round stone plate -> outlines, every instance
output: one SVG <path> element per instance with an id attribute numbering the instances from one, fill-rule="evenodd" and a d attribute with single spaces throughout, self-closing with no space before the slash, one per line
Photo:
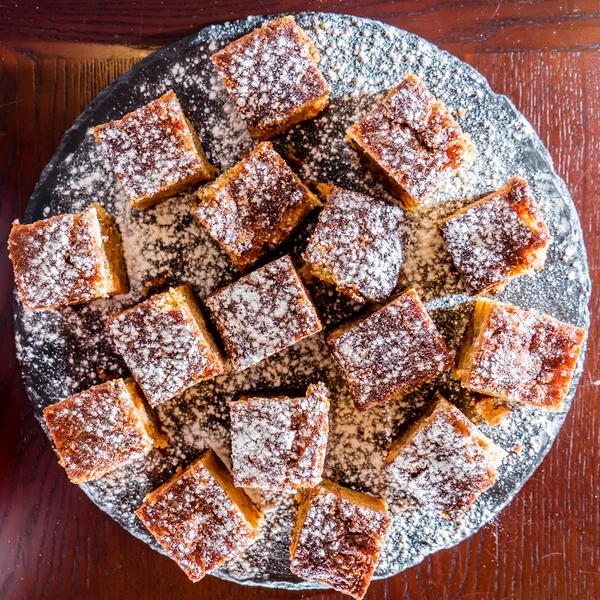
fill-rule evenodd
<path id="1" fill-rule="evenodd" d="M 302 179 L 334 181 L 337 185 L 390 199 L 362 166 L 344 138 L 345 129 L 364 115 L 388 89 L 410 72 L 422 77 L 435 96 L 446 102 L 477 146 L 477 160 L 434 195 L 428 206 L 406 216 L 406 282 L 419 291 L 451 350 L 455 352 L 472 308 L 445 253 L 434 221 L 505 183 L 516 172 L 527 177 L 554 239 L 544 271 L 512 281 L 499 298 L 524 308 L 533 308 L 575 325 L 588 327 L 590 280 L 580 226 L 574 203 L 534 130 L 507 98 L 494 94 L 483 77 L 472 68 L 419 37 L 375 21 L 336 14 L 303 13 L 295 16 L 321 53 L 321 70 L 331 86 L 331 105 L 318 118 L 298 126 L 276 141 L 276 148 L 291 158 Z M 267 18 L 253 18 L 209 27 L 145 58 L 98 96 L 65 135 L 56 154 L 44 170 L 26 212 L 26 222 L 80 210 L 96 200 L 116 216 L 123 236 L 131 294 L 63 310 L 26 314 L 16 302 L 16 338 L 27 389 L 40 422 L 43 407 L 127 370 L 107 339 L 104 322 L 112 314 L 139 301 L 150 290 L 185 281 L 192 282 L 200 299 L 238 277 L 230 262 L 191 215 L 187 198 L 181 196 L 143 212 L 131 209 L 90 131 L 92 126 L 117 118 L 173 88 L 194 125 L 211 162 L 223 170 L 235 164 L 254 144 L 235 111 L 210 60 L 210 54 L 262 24 Z M 496 485 L 481 497 L 460 523 L 451 523 L 419 509 L 389 486 L 382 468 L 387 445 L 437 388 L 459 406 L 467 407 L 470 397 L 445 375 L 399 402 L 364 413 L 355 412 L 319 334 L 241 373 L 234 373 L 200 385 L 159 407 L 158 416 L 171 441 L 170 451 L 157 451 L 81 489 L 101 508 L 133 534 L 160 550 L 133 513 L 146 494 L 210 446 L 229 464 L 228 402 L 241 392 L 278 391 L 303 394 L 309 382 L 324 380 L 332 390 L 331 432 L 325 475 L 352 487 L 384 496 L 394 516 L 392 531 L 375 576 L 388 577 L 416 564 L 429 554 L 466 539 L 502 510 L 540 463 L 555 439 L 566 415 L 526 409 L 514 412 L 501 426 L 483 431 L 509 452 Z M 267 512 L 263 536 L 245 555 L 216 571 L 217 576 L 243 583 L 303 589 L 320 586 L 296 578 L 288 570 L 288 541 L 294 514 L 293 495 L 253 492 L 252 497 Z M 322 285 L 311 292 L 329 327 L 364 308 L 341 298 Z M 315 215 L 301 232 L 275 255 L 290 252 L 297 258 L 315 221 Z M 566 405 L 568 411 L 581 369 L 582 357 Z"/>

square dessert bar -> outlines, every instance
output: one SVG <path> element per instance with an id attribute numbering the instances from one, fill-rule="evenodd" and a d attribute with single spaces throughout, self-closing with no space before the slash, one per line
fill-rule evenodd
<path id="1" fill-rule="evenodd" d="M 527 311 L 492 300 L 480 298 L 476 302 L 474 311 L 460 347 L 453 375 L 465 387 L 473 391 L 513 403 L 521 403 L 556 411 L 562 409 L 585 337 L 585 330 L 533 311 Z"/>
<path id="2" fill-rule="evenodd" d="M 246 396 L 230 404 L 233 474 L 236 487 L 256 488 L 279 490 L 313 487 L 320 482 L 324 463 L 329 431 L 329 392 L 323 382 L 309 386 L 305 397 L 271 396 Z"/>
<path id="3" fill-rule="evenodd" d="M 198 190 L 197 199 L 192 201 L 192 209 L 194 214 L 228 255 L 242 273 L 248 272 L 256 261 L 263 257 L 267 252 L 287 239 L 320 201 L 306 188 L 288 165 L 267 141 L 260 144 L 239 163 L 219 177 L 215 182 Z"/>
<path id="4" fill-rule="evenodd" d="M 152 406 L 177 396 L 190 387 L 204 380 L 212 378 L 223 373 L 225 368 L 221 355 L 209 331 L 196 301 L 190 284 L 185 284 L 154 296 L 111 317 L 106 324 L 116 346 Z"/>
<path id="5" fill-rule="evenodd" d="M 128 292 L 128 283 L 121 238 L 113 216 L 106 213 L 99 204 L 95 203 L 80 213 L 59 215 L 24 226 L 17 221 L 13 222 L 8 242 L 9 255 L 13 264 L 15 281 L 20 298 L 26 311 L 55 309 Z"/>
<path id="6" fill-rule="evenodd" d="M 341 592 L 359 600 L 365 595 L 387 537 L 391 521 L 384 503 L 378 498 L 343 487 L 325 479 L 321 484 L 303 493 L 291 539 L 290 554 L 290 571 L 303 579 L 322 582 Z"/>
<path id="7" fill-rule="evenodd" d="M 464 134 L 444 104 L 433 97 L 421 79 L 410 74 L 397 86 L 370 112 L 359 122 L 347 129 L 346 138 L 365 162 L 366 166 L 378 177 L 390 192 L 401 200 L 407 209 L 414 210 L 447 180 L 449 173 L 472 161 L 475 151 L 468 134 Z"/>
<path id="8" fill-rule="evenodd" d="M 480 495 L 494 484 L 498 474 L 497 470 L 507 453 L 484 435 L 455 407 L 437 393 L 436 397 L 424 415 L 413 424 L 391 444 L 386 461 L 389 475 L 392 484 L 416 499 L 422 507 L 448 519 L 457 520 L 465 513 Z"/>
<path id="9" fill-rule="evenodd" d="M 548 229 L 542 218 L 526 180 L 521 177 L 513 177 L 504 187 L 438 222 L 445 245 L 459 273 L 467 293 L 472 296 L 497 292 L 513 277 L 542 269 L 546 256 L 546 251 L 551 239 Z"/>
<path id="10" fill-rule="evenodd" d="M 411 289 L 393 298 L 391 302 L 371 314 L 343 324 L 328 336 L 327 343 L 341 374 L 353 397 L 356 409 L 367 410 L 378 404 L 386 404 L 390 399 L 405 395 L 421 384 L 432 379 L 453 366 L 453 360 L 440 334 L 425 309 L 415 290 Z"/>
<path id="11" fill-rule="evenodd" d="M 300 122 L 314 117 L 329 104 L 329 88 L 318 69 L 319 54 L 307 35 L 296 23 L 292 15 L 268 22 L 262 27 L 230 44 L 212 56 L 213 60 L 229 94 L 253 137 L 264 140 L 269 139 Z"/>
<path id="12" fill-rule="evenodd" d="M 200 142 L 191 123 L 186 118 L 174 91 L 170 92 L 118 120 L 94 127 L 94 135 L 109 160 L 133 207 L 145 209 L 184 191 L 193 185 L 211 180 L 217 172 L 207 160 Z"/>
<path id="13" fill-rule="evenodd" d="M 289 256 L 284 256 L 243 277 L 236 282 L 213 293 L 206 302 L 212 317 L 218 328 L 230 361 L 236 370 L 243 370 L 321 330 L 322 325 L 310 298 Z"/>
<path id="14" fill-rule="evenodd" d="M 403 247 L 400 230 L 403 211 L 398 207 L 388 205 L 365 195 L 331 186 L 322 186 L 328 199 L 305 251 L 303 257 L 310 269 L 310 273 L 322 280 L 335 286 L 339 291 L 359 300 L 381 301 L 389 296 L 397 285 L 403 260 Z"/>
<path id="15" fill-rule="evenodd" d="M 162 447 L 167 446 L 167 441 L 158 430 L 153 415 L 146 410 L 141 392 L 132 378 L 110 380 L 44 408 L 43 414 L 60 459 L 59 464 L 64 467 L 70 480 L 77 484 L 101 477 L 135 458 L 145 455 L 155 446 Z"/>
<path id="16" fill-rule="evenodd" d="M 136 514 L 166 552 L 180 567 L 193 582 L 198 581 L 224 563 L 242 554 L 259 536 L 259 527 L 262 515 L 242 489 L 236 489 L 230 473 L 213 451 L 209 449 L 184 470 L 177 473 L 159 488 L 147 495 Z"/>

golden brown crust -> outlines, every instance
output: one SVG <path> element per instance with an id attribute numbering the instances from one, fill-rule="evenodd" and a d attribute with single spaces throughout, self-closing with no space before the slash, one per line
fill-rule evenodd
<path id="1" fill-rule="evenodd" d="M 193 127 L 186 118 L 174 92 L 170 91 L 158 99 L 126 115 L 121 119 L 94 127 L 95 140 L 101 144 L 132 205 L 137 208 L 144 209 L 163 201 L 197 184 L 210 180 L 217 172 L 207 160 Z"/>
<path id="2" fill-rule="evenodd" d="M 146 424 L 144 408 L 139 406 L 139 391 L 131 386 L 129 380 L 117 379 L 96 386 L 45 408 L 44 417 L 60 459 L 59 463 L 64 467 L 71 481 L 78 484 L 101 477 L 135 458 L 148 453 L 155 442 L 162 444 L 161 440 L 154 437 Z"/>
<path id="3" fill-rule="evenodd" d="M 107 322 L 108 329 L 115 344 L 150 403 L 154 406 L 175 396 L 201 381 L 215 377 L 225 372 L 225 364 L 196 303 L 190 284 L 185 284 L 152 297 L 111 317 Z"/>
<path id="4" fill-rule="evenodd" d="M 210 184 L 199 189 L 196 197 L 192 202 L 192 209 L 194 214 L 228 255 L 240 272 L 247 273 L 257 261 L 286 240 L 304 221 L 312 209 L 319 205 L 319 201 L 300 180 L 269 142 L 263 142 L 255 147 L 245 158 Z"/>
<path id="5" fill-rule="evenodd" d="M 453 377 L 470 390 L 509 402 L 526 404 L 555 411 L 561 411 L 585 338 L 585 330 L 559 321 L 549 316 L 526 310 L 481 297 L 477 302 L 458 355 Z"/>
<path id="6" fill-rule="evenodd" d="M 408 210 L 414 210 L 445 181 L 449 172 L 465 165 L 473 159 L 475 150 L 468 134 L 464 134 L 444 104 L 434 98 L 420 79 L 414 75 L 410 75 L 388 93 L 385 99 L 380 103 L 358 123 L 347 129 L 346 138 L 365 162 L 367 167 L 378 177 L 392 194 L 399 198 Z"/>
<path id="7" fill-rule="evenodd" d="M 447 249 L 460 275 L 466 291 L 472 296 L 498 292 L 511 278 L 543 269 L 547 249 L 551 241 L 550 234 L 525 179 L 516 175 L 506 185 L 489 195 L 439 221 L 438 226 Z"/>
<path id="8" fill-rule="evenodd" d="M 315 117 L 329 104 L 329 88 L 318 69 L 319 54 L 304 31 L 298 27 L 291 15 L 268 22 L 262 27 L 230 44 L 211 57 L 230 95 L 253 137 L 262 140 L 270 139 L 300 122 Z"/>
<path id="9" fill-rule="evenodd" d="M 343 487 L 325 479 L 320 485 L 303 493 L 291 538 L 290 551 L 290 571 L 304 579 L 322 582 L 359 600 L 365 595 L 387 537 L 391 521 L 384 503 L 378 498 Z"/>
<path id="10" fill-rule="evenodd" d="M 88 302 L 92 300 L 128 292 L 128 287 L 121 240 L 113 217 L 107 214 L 100 205 L 95 203 L 80 213 L 60 215 L 22 226 L 17 220 L 13 224 L 8 242 L 9 255 L 12 261 L 17 289 L 25 310 L 48 310 Z"/>
<path id="11" fill-rule="evenodd" d="M 372 313 L 341 325 L 328 336 L 327 341 L 330 350 L 338 366 L 341 375 L 354 398 L 355 406 L 360 410 L 367 410 L 378 404 L 384 404 L 393 398 L 407 394 L 421 384 L 433 378 L 453 365 L 453 360 L 442 338 L 425 309 L 415 290 L 410 289 L 394 298 L 386 305 Z"/>
<path id="12" fill-rule="evenodd" d="M 147 495 L 136 514 L 168 554 L 182 569 L 192 581 L 198 581 L 225 562 L 239 555 L 258 538 L 262 515 L 242 490 L 234 487 L 231 475 L 213 451 L 209 449 L 184 470 L 180 470 L 159 488 Z"/>
<path id="13" fill-rule="evenodd" d="M 417 500 L 426 509 L 446 518 L 457 520 L 467 511 L 480 494 L 493 485 L 497 477 L 497 468 L 507 454 L 481 433 L 459 410 L 437 393 L 434 400 L 423 415 L 409 426 L 390 446 L 386 460 L 388 473 L 393 486 Z"/>

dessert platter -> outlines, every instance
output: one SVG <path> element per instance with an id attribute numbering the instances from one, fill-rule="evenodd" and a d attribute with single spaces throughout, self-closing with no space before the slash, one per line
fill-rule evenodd
<path id="1" fill-rule="evenodd" d="M 477 71 L 419 37 L 375 21 L 337 14 L 303 13 L 292 16 L 258 17 L 212 26 L 148 56 L 98 96 L 70 129 L 40 179 L 21 224 L 15 221 L 8 243 L 17 287 L 15 298 L 17 348 L 29 397 L 69 479 L 126 529 L 173 559 L 194 582 L 210 574 L 245 584 L 301 589 L 329 586 L 360 600 L 372 578 L 388 577 L 471 535 L 500 512 L 540 463 L 554 441 L 570 407 L 584 360 L 590 281 L 580 224 L 572 199 L 535 132 L 507 99 L 495 94 Z"/>

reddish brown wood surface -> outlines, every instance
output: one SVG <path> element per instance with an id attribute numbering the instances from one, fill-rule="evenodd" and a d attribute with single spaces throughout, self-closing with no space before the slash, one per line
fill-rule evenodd
<path id="1" fill-rule="evenodd" d="M 164 598 L 227 599 L 342 598 L 338 593 L 296 593 L 240 587 L 209 577 L 194 586 L 172 563 L 126 533 L 71 484 L 57 464 L 49 443 L 32 415 L 15 358 L 12 317 L 12 276 L 5 245 L 11 221 L 22 215 L 39 174 L 55 150 L 65 130 L 100 90 L 151 50 L 207 25 L 252 14 L 305 10 L 335 11 L 377 18 L 422 35 L 474 65 L 487 77 L 495 90 L 509 96 L 533 124 L 550 151 L 578 206 L 596 290 L 600 277 L 600 210 L 598 186 L 600 141 L 600 5 L 597 0 L 526 2 L 416 0 L 397 2 L 323 2 L 216 0 L 140 0 L 135 2 L 64 0 L 0 1 L 0 599 L 81 598 Z M 458 547 L 437 554 L 407 572 L 371 586 L 368 599 L 600 599 L 600 327 L 594 321 L 585 369 L 573 408 L 551 453 L 525 487 L 498 519 Z M 599 314 L 600 297 L 594 292 L 591 306 L 593 315 Z"/>

